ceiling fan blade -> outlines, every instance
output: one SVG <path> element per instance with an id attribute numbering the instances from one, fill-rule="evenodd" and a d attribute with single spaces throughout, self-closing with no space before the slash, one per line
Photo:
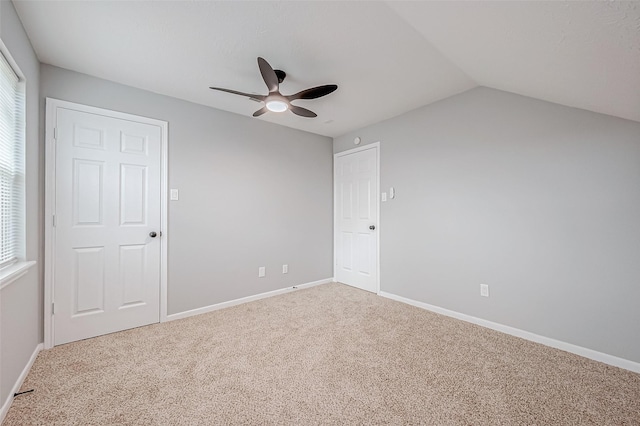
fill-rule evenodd
<path id="1" fill-rule="evenodd" d="M 335 91 L 339 87 L 333 83 L 332 85 L 325 85 L 303 90 L 293 95 L 287 96 L 287 99 L 290 101 L 298 99 L 315 99 L 320 97 L 325 96 Z"/>
<path id="2" fill-rule="evenodd" d="M 258 57 L 257 59 L 260 71 L 264 81 L 270 93 L 278 91 L 279 87 L 278 77 L 273 69 L 265 59 Z"/>
<path id="3" fill-rule="evenodd" d="M 312 118 L 317 117 L 317 114 L 312 111 L 308 110 L 308 109 L 293 105 L 290 105 L 290 110 L 295 114 L 300 116 Z"/>
<path id="4" fill-rule="evenodd" d="M 268 110 L 265 105 L 265 107 L 262 108 L 253 113 L 253 117 L 257 117 L 262 115 L 267 112 L 268 112 Z"/>
<path id="5" fill-rule="evenodd" d="M 257 101 L 263 101 L 266 97 L 266 96 L 241 92 L 233 90 L 215 87 L 210 87 L 210 89 L 225 92 L 242 96 L 245 96 Z"/>

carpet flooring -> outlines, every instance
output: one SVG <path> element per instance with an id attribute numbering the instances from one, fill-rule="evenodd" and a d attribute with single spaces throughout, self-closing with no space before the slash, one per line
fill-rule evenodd
<path id="1" fill-rule="evenodd" d="M 181 320 L 148 326 L 60 346 L 40 353 L 21 390 L 36 389 L 15 399 L 3 425 L 87 425 L 358 424 L 490 425 L 640 425 L 640 375 L 531 342 L 420 309 L 339 284 L 326 284 Z"/>

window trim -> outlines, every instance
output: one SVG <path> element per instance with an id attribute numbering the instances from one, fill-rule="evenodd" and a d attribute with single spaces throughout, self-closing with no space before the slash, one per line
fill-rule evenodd
<path id="1" fill-rule="evenodd" d="M 0 291 L 27 273 L 30 268 L 36 264 L 36 261 L 17 261 L 3 268 L 0 272 Z"/>
<path id="2" fill-rule="evenodd" d="M 27 79 L 8 49 L 4 42 L 0 38 L 0 51 L 19 79 L 19 83 L 24 96 L 24 116 L 23 118 L 25 127 L 23 135 L 24 151 L 24 174 L 25 184 L 23 187 L 23 201 L 22 210 L 24 226 L 20 244 L 21 250 L 18 254 L 16 260 L 0 268 L 0 291 L 27 273 L 30 268 L 36 264 L 36 261 L 28 261 L 26 257 L 27 242 L 26 239 L 26 214 L 27 210 L 26 206 L 27 200 L 26 181 L 27 177 L 26 162 L 26 124 L 27 120 L 26 113 L 26 93 Z"/>

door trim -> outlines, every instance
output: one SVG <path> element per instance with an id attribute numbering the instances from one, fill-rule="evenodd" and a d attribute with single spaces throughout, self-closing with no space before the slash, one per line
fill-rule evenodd
<path id="1" fill-rule="evenodd" d="M 337 239 L 338 235 L 337 222 L 337 190 L 336 186 L 337 182 L 337 177 L 336 160 L 340 157 L 371 149 L 376 149 L 376 177 L 378 192 L 378 197 L 376 197 L 376 206 L 378 221 L 377 225 L 378 234 L 376 252 L 376 294 L 380 295 L 380 241 L 381 243 L 380 234 L 381 225 L 380 208 L 380 195 L 381 190 L 380 183 L 380 149 L 381 143 L 378 141 L 366 145 L 337 153 L 334 154 L 333 171 L 333 177 L 334 181 L 333 186 L 333 227 L 334 231 L 333 242 L 333 270 L 334 282 L 336 279 L 336 266 L 338 261 L 337 254 Z"/>
<path id="2" fill-rule="evenodd" d="M 52 307 L 53 302 L 55 245 L 55 236 L 53 224 L 55 209 L 55 125 L 57 121 L 57 109 L 62 108 L 158 126 L 161 130 L 161 163 L 160 167 L 161 177 L 160 189 L 161 205 L 161 229 L 162 237 L 160 241 L 160 311 L 159 322 L 167 322 L 167 313 L 168 221 L 168 122 L 141 116 L 94 107 L 46 97 L 45 133 L 45 200 L 44 229 L 45 233 L 44 248 L 45 259 L 44 268 L 44 349 L 49 349 L 53 347 L 54 337 L 54 323 Z"/>

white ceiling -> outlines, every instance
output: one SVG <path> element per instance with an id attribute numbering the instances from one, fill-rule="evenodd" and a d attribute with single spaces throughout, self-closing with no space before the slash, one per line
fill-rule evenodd
<path id="1" fill-rule="evenodd" d="M 261 56 L 289 75 L 280 88 L 284 95 L 322 84 L 339 84 L 338 91 L 321 99 L 295 102 L 318 113 L 318 118 L 306 119 L 289 113 L 264 115 L 258 119 L 327 136 L 337 136 L 480 85 L 625 118 L 640 121 L 640 2 L 432 2 L 196 1 L 13 1 L 41 62 L 248 116 L 261 106 L 249 99 L 207 89 L 213 85 L 241 91 L 267 94 L 255 58 Z"/>

